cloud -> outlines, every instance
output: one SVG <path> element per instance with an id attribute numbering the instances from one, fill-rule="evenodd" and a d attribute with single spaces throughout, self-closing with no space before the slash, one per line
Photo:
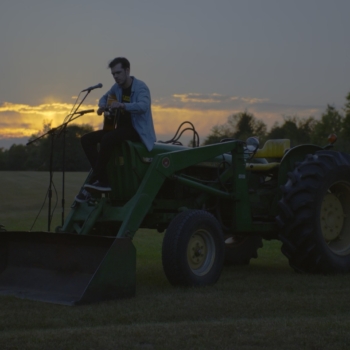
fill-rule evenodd
<path id="1" fill-rule="evenodd" d="M 176 100 L 183 103 L 217 103 L 228 101 L 231 99 L 230 96 L 221 95 L 216 93 L 209 94 L 189 93 L 187 94 L 174 94 L 173 97 Z"/>
<path id="2" fill-rule="evenodd" d="M 225 123 L 230 115 L 245 111 L 252 113 L 255 117 L 264 121 L 269 129 L 275 122 L 284 122 L 283 116 L 291 116 L 308 117 L 310 116 L 319 117 L 325 108 L 321 106 L 284 105 L 271 102 L 266 98 L 233 96 L 227 95 L 221 95 L 216 93 L 210 94 L 188 93 L 186 94 L 175 94 L 169 97 L 156 100 L 153 109 L 156 115 L 155 122 L 160 130 L 164 130 L 169 128 L 169 120 L 174 120 L 178 122 L 181 120 L 189 120 L 196 123 L 202 131 L 207 134 L 214 125 Z"/>
<path id="3" fill-rule="evenodd" d="M 5 102 L 0 105 L 0 139 L 4 139 L 20 137 L 29 137 L 34 134 L 40 133 L 43 127 L 43 124 L 50 122 L 52 127 L 56 127 L 65 122 L 66 118 L 72 111 L 73 104 L 61 103 L 48 103 L 37 105 L 17 104 Z M 82 124 L 91 124 L 97 127 L 101 122 L 101 118 L 91 116 L 89 113 L 80 118 L 80 120 L 76 120 L 75 123 Z M 88 109 L 92 109 L 96 106 L 84 106 Z"/>
<path id="4" fill-rule="evenodd" d="M 244 97 L 224 95 L 216 93 L 207 94 L 191 93 L 187 94 L 176 94 L 172 95 L 175 101 L 180 102 L 184 104 L 199 103 L 206 104 L 211 103 L 215 104 L 222 103 L 229 103 L 233 101 L 238 102 L 243 102 L 248 104 L 252 104 L 265 102 L 269 100 L 265 98 L 260 98 Z"/>
<path id="5" fill-rule="evenodd" d="M 313 106 L 285 105 L 273 103 L 266 98 L 232 96 L 228 95 L 191 93 L 185 94 L 175 94 L 169 97 L 152 101 L 152 109 L 155 128 L 158 140 L 166 141 L 173 137 L 181 123 L 188 121 L 193 124 L 196 130 L 203 140 L 215 125 L 225 124 L 229 116 L 240 112 L 247 111 L 253 114 L 258 119 L 262 119 L 269 129 L 275 122 L 283 123 L 283 116 L 319 117 L 325 108 L 324 106 Z M 28 138 L 34 134 L 39 134 L 45 123 L 51 122 L 51 127 L 56 127 L 62 124 L 71 112 L 73 107 L 72 103 L 47 102 L 37 105 L 17 104 L 5 102 L 0 105 L 0 147 L 7 146 L 11 139 L 16 140 Z M 102 118 L 93 113 L 77 118 L 73 123 L 80 124 L 91 124 L 95 129 L 102 128 Z M 184 135 L 185 143 L 193 137 L 191 131 L 187 131 Z M 96 109 L 96 105 L 85 105 L 79 110 Z"/>

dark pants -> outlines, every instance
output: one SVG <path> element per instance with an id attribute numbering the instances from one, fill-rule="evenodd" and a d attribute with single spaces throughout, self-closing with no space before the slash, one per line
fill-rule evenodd
<path id="1" fill-rule="evenodd" d="M 84 151 L 94 171 L 94 176 L 101 182 L 108 183 L 108 179 L 106 169 L 106 167 L 115 146 L 127 140 L 135 142 L 141 141 L 136 129 L 119 127 L 113 131 L 101 130 L 96 131 L 86 134 L 81 137 L 81 143 Z M 98 152 L 97 145 L 100 144 L 100 148 Z"/>

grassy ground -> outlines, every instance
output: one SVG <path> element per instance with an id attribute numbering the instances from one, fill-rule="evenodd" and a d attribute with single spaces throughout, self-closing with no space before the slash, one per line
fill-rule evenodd
<path id="1" fill-rule="evenodd" d="M 280 242 L 264 242 L 264 247 L 259 250 L 259 258 L 253 260 L 249 266 L 239 267 L 225 267 L 218 283 L 214 286 L 200 289 L 171 288 L 163 273 L 161 263 L 161 247 L 163 235 L 154 231 L 140 230 L 133 241 L 137 249 L 137 289 L 135 298 L 75 307 L 62 306 L 18 299 L 13 297 L 0 297 L 0 349 L 308 349 L 312 350 L 331 349 L 348 349 L 350 345 L 350 317 L 349 312 L 350 276 L 315 276 L 295 274 L 290 268 L 287 261 L 280 252 Z M 8 173 L 2 172 L 0 176 L 3 186 L 0 207 L 0 222 L 9 230 L 28 230 L 41 205 L 48 183 L 48 173 Z M 68 174 L 67 202 L 68 207 L 86 174 Z M 46 206 L 36 228 L 46 229 Z M 61 216 L 58 212 L 58 225 Z"/>
<path id="2" fill-rule="evenodd" d="M 48 204 L 49 200 L 46 195 L 49 185 L 49 173 L 45 172 L 11 172 L 0 171 L 0 179 L 2 186 L 0 206 L 0 224 L 5 225 L 7 230 L 30 230 L 44 202 L 45 204 L 41 211 L 40 215 L 32 230 L 47 230 L 48 226 Z M 51 206 L 54 213 L 51 226 L 51 230 L 61 224 L 62 210 L 62 173 L 54 173 L 53 178 L 52 195 Z M 69 213 L 69 208 L 86 177 L 88 173 L 66 173 L 65 178 L 65 213 Z"/>

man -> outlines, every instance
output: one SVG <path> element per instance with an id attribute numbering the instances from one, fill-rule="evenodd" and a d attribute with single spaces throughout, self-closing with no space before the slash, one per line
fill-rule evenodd
<path id="1" fill-rule="evenodd" d="M 147 149 L 151 151 L 156 140 L 151 110 L 151 102 L 150 91 L 145 83 L 130 75 L 130 63 L 125 57 L 117 57 L 110 62 L 108 66 L 115 81 L 115 83 L 107 93 L 103 95 L 99 101 L 98 106 L 97 114 L 102 115 L 107 110 L 107 102 L 110 96 L 115 96 L 116 100 L 108 108 L 118 109 L 119 113 L 116 129 L 110 130 L 100 130 L 92 132 L 82 136 L 81 141 L 84 151 L 87 156 L 93 170 L 93 177 L 97 180 L 90 184 L 86 184 L 85 187 L 99 191 L 106 192 L 111 191 L 108 181 L 106 167 L 115 146 L 127 140 L 144 143 Z M 88 201 L 91 197 L 90 193 L 83 189 L 76 197 L 76 201 L 81 202 Z M 97 144 L 100 144 L 100 151 L 97 150 Z"/>

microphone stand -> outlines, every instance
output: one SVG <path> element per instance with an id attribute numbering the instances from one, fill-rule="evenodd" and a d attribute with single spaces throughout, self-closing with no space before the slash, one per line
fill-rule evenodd
<path id="1" fill-rule="evenodd" d="M 79 112 L 75 112 L 74 114 L 78 114 L 76 117 L 72 118 L 72 117 L 66 122 L 62 124 L 63 128 L 61 132 L 63 132 L 63 138 L 62 163 L 62 199 L 61 203 L 62 207 L 61 216 L 62 227 L 64 223 L 65 198 L 65 160 L 66 132 L 66 128 L 69 123 L 87 113 L 89 113 L 94 112 L 93 108 L 92 110 L 87 110 Z"/>
<path id="2" fill-rule="evenodd" d="M 66 128 L 69 123 L 87 113 L 95 112 L 92 110 L 88 110 L 77 112 L 77 110 L 81 104 L 85 99 L 87 95 L 90 91 L 88 91 L 84 98 L 75 110 L 74 113 L 70 114 L 70 118 L 65 122 L 59 126 L 51 129 L 47 132 L 31 141 L 26 144 L 27 146 L 41 139 L 47 135 L 51 136 L 50 160 L 49 165 L 49 184 L 48 195 L 49 199 L 48 210 L 48 231 L 50 231 L 51 223 L 51 205 L 52 193 L 53 163 L 54 138 L 55 134 L 59 136 L 63 131 L 64 138 L 63 145 L 63 163 L 65 163 L 65 142 Z M 64 205 L 65 201 L 64 196 L 64 181 L 65 175 L 64 171 L 65 169 L 64 165 L 63 166 L 63 180 L 62 187 L 63 185 L 62 194 L 62 226 L 64 222 Z M 77 115 L 74 118 L 73 115 Z"/>
<path id="3" fill-rule="evenodd" d="M 62 162 L 62 194 L 61 207 L 62 205 L 61 214 L 61 219 L 62 227 L 64 223 L 64 219 L 65 201 L 65 154 L 66 136 L 66 125 L 63 129 L 63 139 Z"/>
<path id="4" fill-rule="evenodd" d="M 61 217 L 62 227 L 64 223 L 65 196 L 65 149 L 66 131 L 66 127 L 68 123 L 78 118 L 84 114 L 87 113 L 94 112 L 94 110 L 84 111 L 80 112 L 80 115 L 72 119 L 73 115 L 74 115 L 78 113 L 77 111 L 88 95 L 94 88 L 95 87 L 93 87 L 82 91 L 82 92 L 86 91 L 85 95 L 69 118 L 67 122 L 62 124 L 61 126 L 64 125 L 63 128 L 63 142 L 62 169 L 62 199 L 61 203 L 62 207 Z M 102 87 L 102 83 L 101 86 L 99 87 Z"/>
<path id="5" fill-rule="evenodd" d="M 49 183 L 48 196 L 49 200 L 48 209 L 48 231 L 50 231 L 51 219 L 51 208 L 52 188 L 52 182 L 53 174 L 52 167 L 53 159 L 54 139 L 55 132 L 59 129 L 57 128 L 52 128 L 47 132 L 39 137 L 31 141 L 26 144 L 27 146 L 37 141 L 47 135 L 51 135 L 51 142 L 49 168 Z"/>

